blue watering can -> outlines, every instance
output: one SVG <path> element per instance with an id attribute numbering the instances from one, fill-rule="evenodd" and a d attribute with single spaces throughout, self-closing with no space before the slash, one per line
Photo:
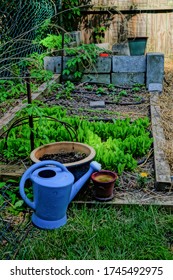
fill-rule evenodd
<path id="1" fill-rule="evenodd" d="M 89 178 L 93 172 L 101 170 L 101 166 L 98 162 L 94 161 L 90 163 L 90 167 L 88 171 L 78 181 L 74 183 L 74 177 L 72 173 L 70 173 L 64 165 L 58 162 L 51 160 L 46 160 L 41 162 L 36 163 L 26 170 L 21 179 L 20 184 L 20 194 L 21 196 L 28 206 L 34 210 L 32 217 L 32 221 L 37 227 L 45 229 L 53 229 L 58 228 L 64 225 L 67 221 L 67 217 L 66 212 L 68 205 L 76 195 L 81 188 Z M 31 180 L 33 187 L 33 194 L 34 200 L 32 201 L 28 198 L 25 192 L 25 183 L 27 179 Z"/>

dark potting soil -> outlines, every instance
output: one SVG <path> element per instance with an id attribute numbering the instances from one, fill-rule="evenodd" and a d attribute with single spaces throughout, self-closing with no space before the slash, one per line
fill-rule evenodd
<path id="1" fill-rule="evenodd" d="M 39 159 L 40 161 L 47 160 L 53 160 L 63 163 L 69 163 L 79 161 L 85 158 L 86 158 L 87 155 L 85 153 L 75 152 L 60 152 L 62 153 L 52 154 L 45 154 L 41 157 Z"/>

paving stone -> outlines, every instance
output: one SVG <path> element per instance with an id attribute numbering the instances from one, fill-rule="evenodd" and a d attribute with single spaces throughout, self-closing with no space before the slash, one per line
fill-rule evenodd
<path id="1" fill-rule="evenodd" d="M 100 101 L 102 100 L 98 101 L 90 101 L 90 107 L 95 108 L 104 108 L 105 106 L 105 101 Z"/>

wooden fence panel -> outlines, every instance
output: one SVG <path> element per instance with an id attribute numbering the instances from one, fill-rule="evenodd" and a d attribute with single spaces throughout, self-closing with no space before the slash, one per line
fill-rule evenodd
<path id="1" fill-rule="evenodd" d="M 167 10 L 164 12 L 165 9 L 173 9 L 173 0 L 130 0 L 94 0 L 93 1 L 94 6 L 93 9 L 98 11 L 101 7 L 105 7 L 105 9 L 113 7 L 118 7 L 117 10 L 124 10 L 129 9 L 130 5 L 133 3 L 137 4 L 137 8 L 138 8 L 142 11 L 133 17 L 128 23 L 128 36 L 148 36 L 147 51 L 159 52 L 163 52 L 166 56 L 173 55 L 173 13 Z M 118 27 L 121 23 L 121 17 L 119 14 L 115 14 L 109 28 L 105 33 L 105 38 L 104 42 L 108 42 L 111 46 L 117 42 L 118 34 Z M 92 36 L 91 34 L 92 30 L 82 31 L 82 39 L 84 43 L 88 43 L 92 42 Z M 150 11 L 144 14 L 141 9 L 146 9 Z M 91 15 L 87 15 L 88 21 L 90 20 Z M 162 8 L 162 12 L 155 11 Z"/>

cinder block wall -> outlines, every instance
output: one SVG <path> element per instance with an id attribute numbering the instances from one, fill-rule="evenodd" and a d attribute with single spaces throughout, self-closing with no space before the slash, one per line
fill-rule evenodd
<path id="1" fill-rule="evenodd" d="M 100 83 L 107 84 L 111 83 L 120 86 L 132 86 L 135 84 L 145 84 L 147 88 L 151 91 L 162 91 L 162 86 L 164 74 L 164 54 L 160 53 L 148 53 L 143 56 L 118 56 L 102 57 L 98 57 L 96 65 L 89 69 L 83 70 L 82 82 Z M 50 70 L 54 73 L 61 73 L 61 57 L 44 57 L 44 69 Z M 65 67 L 66 63 L 69 58 L 64 56 L 63 61 L 63 70 Z M 63 78 L 67 80 L 72 80 L 72 77 L 67 76 Z"/>

